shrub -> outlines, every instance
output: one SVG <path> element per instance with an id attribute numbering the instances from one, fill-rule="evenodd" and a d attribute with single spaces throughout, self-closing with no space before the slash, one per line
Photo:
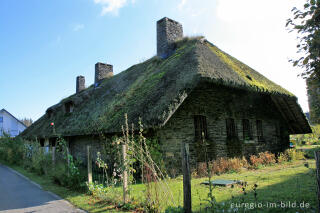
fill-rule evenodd
<path id="1" fill-rule="evenodd" d="M 242 158 L 218 158 L 217 160 L 211 161 L 209 163 L 211 174 L 211 175 L 216 174 L 220 174 L 230 172 L 240 172 L 242 167 L 247 167 L 248 163 L 246 159 L 244 157 Z M 197 176 L 202 177 L 206 176 L 208 175 L 206 163 L 205 162 L 201 162 L 197 164 L 197 173 L 196 171 Z"/>
<path id="2" fill-rule="evenodd" d="M 271 153 L 267 151 L 266 152 L 262 152 L 257 155 L 259 156 L 253 155 L 251 155 L 250 158 L 250 164 L 248 168 L 251 168 L 256 169 L 262 166 L 271 165 L 275 163 L 276 163 L 276 159 L 275 154 Z"/>
<path id="3" fill-rule="evenodd" d="M 92 182 L 94 183 L 87 183 L 88 191 L 89 189 L 90 194 L 97 198 L 107 202 L 118 203 L 120 203 L 122 199 L 122 193 L 120 193 L 112 186 L 107 186 L 107 187 L 102 184 L 98 184 L 97 182 Z"/>
<path id="4" fill-rule="evenodd" d="M 6 136 L 0 139 L 0 158 L 10 164 L 20 165 L 23 163 L 24 149 L 23 141 L 19 138 L 11 138 L 7 136 Z"/>
<path id="5" fill-rule="evenodd" d="M 262 159 L 259 157 L 255 155 L 251 155 L 250 158 L 250 168 L 252 168 L 256 169 L 263 165 L 263 159 Z"/>
<path id="6" fill-rule="evenodd" d="M 271 165 L 275 163 L 276 163 L 276 159 L 275 154 L 271 153 L 267 151 L 265 152 L 259 153 L 258 155 L 261 160 L 262 160 L 262 164 L 265 165 Z"/>
<path id="7" fill-rule="evenodd" d="M 280 153 L 278 156 L 277 161 L 279 163 L 283 163 L 288 161 L 288 155 L 284 153 Z"/>
<path id="8" fill-rule="evenodd" d="M 37 173 L 39 175 L 44 175 L 48 174 L 50 167 L 51 169 L 52 163 L 52 156 L 51 154 L 42 152 L 43 151 L 38 148 L 34 151 L 31 158 L 31 162 L 30 167 L 29 166 L 30 171 Z"/>
<path id="9" fill-rule="evenodd" d="M 305 159 L 304 154 L 303 152 L 295 149 L 288 149 L 283 153 L 287 155 L 288 159 L 288 161 L 302 160 Z"/>

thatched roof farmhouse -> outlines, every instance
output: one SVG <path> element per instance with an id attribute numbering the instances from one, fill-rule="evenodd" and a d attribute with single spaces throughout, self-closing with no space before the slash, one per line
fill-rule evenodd
<path id="1" fill-rule="evenodd" d="M 99 143 L 92 136 L 102 132 L 110 135 L 121 132 L 121 127 L 124 123 L 124 114 L 127 113 L 129 123 L 137 124 L 140 116 L 146 130 L 152 131 L 152 137 L 156 137 L 161 145 L 165 158 L 168 162 L 177 161 L 174 156 L 180 149 L 179 144 L 183 141 L 189 143 L 194 162 L 198 160 L 195 143 L 203 136 L 199 132 L 204 132 L 206 138 L 211 144 L 211 157 L 230 156 L 239 148 L 242 154 L 248 154 L 266 150 L 275 152 L 284 150 L 289 144 L 289 134 L 311 133 L 311 129 L 305 116 L 294 95 L 280 86 L 274 83 L 256 71 L 224 52 L 204 38 L 184 38 L 181 24 L 168 18 L 163 18 L 157 22 L 157 55 L 142 63 L 134 65 L 121 73 L 113 76 L 112 65 L 97 63 L 95 67 L 95 84 L 85 89 L 83 76 L 77 76 L 77 92 L 48 109 L 44 115 L 22 133 L 25 138 L 37 138 L 43 140 L 57 137 L 57 135 L 68 138 L 72 153 L 76 156 L 84 150 L 84 144 Z M 229 138 L 237 138 L 241 146 L 236 145 L 234 149 L 228 143 Z M 54 129 L 50 124 L 54 122 Z"/>

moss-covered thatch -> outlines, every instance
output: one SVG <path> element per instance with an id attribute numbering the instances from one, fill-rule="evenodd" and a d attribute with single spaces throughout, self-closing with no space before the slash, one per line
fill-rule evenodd
<path id="1" fill-rule="evenodd" d="M 21 134 L 25 137 L 49 137 L 57 134 L 66 136 L 91 134 L 120 132 L 124 119 L 124 114 L 128 113 L 129 123 L 137 124 L 140 116 L 146 128 L 158 127 L 164 125 L 192 90 L 202 81 L 208 81 L 215 84 L 219 84 L 267 93 L 279 97 L 296 100 L 294 95 L 266 78 L 246 65 L 218 49 L 218 48 L 202 38 L 195 39 L 185 39 L 176 43 L 176 52 L 167 59 L 154 57 L 142 63 L 133 66 L 109 79 L 105 79 L 98 87 L 92 86 L 63 100 L 59 103 L 49 108 L 45 114 Z M 304 126 L 302 131 L 306 131 L 309 127 L 299 105 L 295 103 L 298 109 L 299 125 Z M 75 107 L 72 113 L 65 113 L 64 105 L 71 101 Z M 53 122 L 54 126 L 49 125 Z"/>

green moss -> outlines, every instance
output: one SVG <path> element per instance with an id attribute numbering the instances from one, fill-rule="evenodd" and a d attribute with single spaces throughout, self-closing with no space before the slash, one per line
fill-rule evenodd
<path id="1" fill-rule="evenodd" d="M 260 91 L 277 93 L 288 96 L 294 96 L 281 87 L 275 84 L 247 66 L 200 38 L 186 38 L 175 43 L 176 49 L 173 55 L 166 59 L 161 59 L 155 56 L 144 62 L 133 66 L 109 79 L 103 80 L 98 88 L 91 86 L 78 94 L 74 94 L 64 99 L 58 104 L 51 107 L 55 114 L 50 118 L 43 116 L 30 127 L 21 134 L 25 137 L 45 137 L 52 136 L 52 128 L 49 123 L 54 122 L 56 133 L 67 136 L 96 133 L 97 131 L 112 132 L 117 132 L 121 131 L 121 126 L 124 122 L 124 114 L 128 113 L 129 123 L 137 124 L 139 117 L 142 117 L 144 124 L 146 128 L 163 125 L 169 116 L 171 116 L 192 90 L 203 80 L 209 80 L 215 84 L 223 83 L 224 85 L 241 87 L 245 81 L 246 87 L 256 88 Z M 74 101 L 74 111 L 68 115 L 64 114 L 63 103 L 70 100 Z M 230 68 L 229 75 L 220 68 L 225 67 L 224 63 Z M 205 59 L 210 58 L 218 58 L 214 62 Z"/>
<path id="2" fill-rule="evenodd" d="M 209 44 L 208 47 L 226 64 L 234 71 L 249 85 L 253 87 L 257 87 L 261 90 L 263 91 L 276 92 L 280 92 L 289 96 L 294 96 L 293 94 L 272 82 L 246 65 L 242 63 L 236 59 L 220 50 L 216 46 Z"/>

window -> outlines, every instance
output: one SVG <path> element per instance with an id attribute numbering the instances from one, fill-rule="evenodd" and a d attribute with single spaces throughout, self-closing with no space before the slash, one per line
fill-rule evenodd
<path id="1" fill-rule="evenodd" d="M 3 118 L 4 117 L 0 116 L 0 123 L 3 123 Z"/>
<path id="2" fill-rule="evenodd" d="M 47 115 L 48 118 L 52 118 L 53 112 L 53 110 L 51 109 L 49 109 L 46 111 Z"/>
<path id="3" fill-rule="evenodd" d="M 199 140 L 206 139 L 207 137 L 207 126 L 206 117 L 201 115 L 195 115 L 194 118 L 195 135 L 195 138 Z"/>
<path id="4" fill-rule="evenodd" d="M 49 140 L 49 144 L 51 147 L 55 147 L 56 145 L 57 138 L 50 138 Z"/>
<path id="5" fill-rule="evenodd" d="M 260 120 L 256 120 L 257 135 L 258 141 L 263 141 L 263 134 L 262 121 Z"/>
<path id="6" fill-rule="evenodd" d="M 68 113 L 69 113 L 73 112 L 73 108 L 74 108 L 73 102 L 70 101 L 70 102 L 65 103 L 65 112 Z"/>
<path id="7" fill-rule="evenodd" d="M 243 139 L 246 140 L 251 140 L 253 139 L 252 135 L 252 131 L 251 127 L 250 122 L 248 119 L 244 119 L 242 120 L 243 134 Z"/>
<path id="8" fill-rule="evenodd" d="M 41 138 L 40 141 L 40 146 L 43 147 L 44 147 L 45 141 L 45 139 Z"/>
<path id="9" fill-rule="evenodd" d="M 227 136 L 230 137 L 237 137 L 237 131 L 235 123 L 235 120 L 233 118 L 230 118 L 226 119 L 226 124 Z"/>

